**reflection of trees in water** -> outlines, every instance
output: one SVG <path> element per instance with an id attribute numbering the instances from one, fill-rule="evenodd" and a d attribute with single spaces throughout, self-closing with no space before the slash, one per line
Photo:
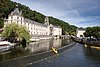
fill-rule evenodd
<path id="1" fill-rule="evenodd" d="M 53 47 L 57 48 L 61 47 L 62 43 L 62 39 L 51 39 L 49 42 L 49 49 L 51 49 Z"/>
<path id="2" fill-rule="evenodd" d="M 23 38 L 21 43 L 23 48 L 27 47 L 26 46 L 26 40 Z"/>
<path id="3" fill-rule="evenodd" d="M 99 60 L 100 62 L 100 50 L 95 49 L 91 48 L 92 49 L 86 48 L 85 47 L 85 52 L 87 57 L 93 60 Z"/>
<path id="4" fill-rule="evenodd" d="M 67 38 L 67 39 L 62 40 L 62 46 L 64 46 L 68 45 L 73 42 L 71 39 Z"/>
<path id="5" fill-rule="evenodd" d="M 10 50 L 10 51 L 11 52 L 6 54 L 0 55 L 0 61 L 9 59 L 18 57 L 27 55 L 31 53 L 36 53 L 45 51 L 49 50 L 53 47 L 59 48 L 59 46 L 60 48 L 62 44 L 63 46 L 62 39 L 48 39 L 50 40 L 45 40 L 37 42 L 34 42 L 24 47 L 20 45 L 16 46 L 15 48 Z M 65 42 L 67 42 L 66 39 Z"/>
<path id="6" fill-rule="evenodd" d="M 58 47 L 56 48 L 61 47 L 61 41 L 63 40 L 59 39 L 55 40 L 57 39 L 51 39 L 47 40 L 40 41 L 37 43 L 31 44 L 33 43 L 29 44 L 28 48 L 30 49 L 32 53 L 41 52 L 51 50 L 52 47 Z"/>
<path id="7" fill-rule="evenodd" d="M 15 49 L 11 49 L 9 53 L 1 54 L 0 55 L 0 61 L 9 59 L 19 57 L 23 56 L 28 55 L 30 51 L 29 50 L 28 48 L 27 50 L 24 48 L 13 48 Z"/>

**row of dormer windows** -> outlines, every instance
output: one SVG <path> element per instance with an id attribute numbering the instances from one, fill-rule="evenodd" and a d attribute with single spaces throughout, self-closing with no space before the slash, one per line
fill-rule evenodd
<path id="1" fill-rule="evenodd" d="M 11 19 L 15 19 L 16 18 L 17 20 L 21 20 L 22 22 L 22 18 L 21 17 L 17 17 L 17 18 L 12 16 L 11 15 Z"/>

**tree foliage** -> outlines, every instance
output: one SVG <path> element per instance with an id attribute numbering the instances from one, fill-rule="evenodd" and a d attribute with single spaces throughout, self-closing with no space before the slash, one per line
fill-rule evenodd
<path id="1" fill-rule="evenodd" d="M 1 29 L 4 25 L 4 21 L 1 17 L 0 19 L 0 27 Z"/>
<path id="2" fill-rule="evenodd" d="M 51 24 L 62 27 L 63 30 L 63 34 L 66 34 L 66 32 L 72 35 L 72 34 L 75 35 L 76 33 L 75 34 L 76 30 L 77 27 L 73 25 L 68 24 L 68 23 L 58 19 L 51 17 L 49 17 L 49 20 Z"/>
<path id="3" fill-rule="evenodd" d="M 9 24 L 5 27 L 3 32 L 2 33 L 2 37 L 3 37 L 8 40 L 12 42 L 18 41 L 22 41 L 24 39 L 28 42 L 30 38 L 30 35 L 27 29 L 26 28 L 26 27 L 13 23 L 11 24 Z"/>
<path id="4" fill-rule="evenodd" d="M 86 28 L 86 32 L 83 34 L 87 37 L 91 37 L 92 36 L 96 38 L 100 38 L 100 26 L 96 26 L 94 27 L 88 27 Z"/>

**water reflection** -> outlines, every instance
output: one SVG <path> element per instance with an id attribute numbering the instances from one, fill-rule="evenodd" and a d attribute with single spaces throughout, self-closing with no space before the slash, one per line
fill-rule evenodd
<path id="1" fill-rule="evenodd" d="M 98 49 L 93 48 L 89 49 L 90 48 L 85 48 L 85 53 L 88 59 L 95 60 L 96 61 L 100 61 L 100 50 Z"/>
<path id="2" fill-rule="evenodd" d="M 37 42 L 33 42 L 29 44 L 29 45 L 24 48 L 20 46 L 17 46 L 13 49 L 12 49 L 9 51 L 5 53 L 5 52 L 0 54 L 0 61 L 2 61 L 14 58 L 24 56 L 31 54 L 33 54 L 46 51 L 51 50 L 51 47 L 59 48 L 60 47 L 63 45 L 63 46 L 69 44 L 70 40 L 66 39 L 62 40 L 63 39 L 51 39 L 49 40 L 44 40 Z"/>
<path id="3" fill-rule="evenodd" d="M 52 39 L 50 40 L 45 40 L 37 42 L 30 43 L 27 48 L 28 50 L 29 48 L 32 53 L 38 52 L 47 51 L 51 49 L 51 47 L 56 47 L 57 48 L 61 47 L 62 43 L 62 39 L 53 39 L 55 40 Z"/>

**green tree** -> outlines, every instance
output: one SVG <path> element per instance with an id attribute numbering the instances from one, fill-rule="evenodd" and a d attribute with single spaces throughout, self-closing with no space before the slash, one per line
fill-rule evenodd
<path id="1" fill-rule="evenodd" d="M 2 33 L 2 37 L 3 37 L 8 40 L 12 42 L 20 41 L 18 42 L 20 42 L 24 39 L 27 41 L 25 42 L 29 42 L 30 36 L 30 35 L 27 29 L 26 28 L 26 27 L 13 23 L 12 24 L 8 24 L 4 29 Z"/>
<path id="2" fill-rule="evenodd" d="M 85 37 L 90 37 L 91 40 L 91 36 L 92 36 L 98 39 L 99 37 L 100 39 L 100 26 L 95 26 L 93 27 L 88 27 L 86 28 L 86 32 L 84 34 Z"/>

